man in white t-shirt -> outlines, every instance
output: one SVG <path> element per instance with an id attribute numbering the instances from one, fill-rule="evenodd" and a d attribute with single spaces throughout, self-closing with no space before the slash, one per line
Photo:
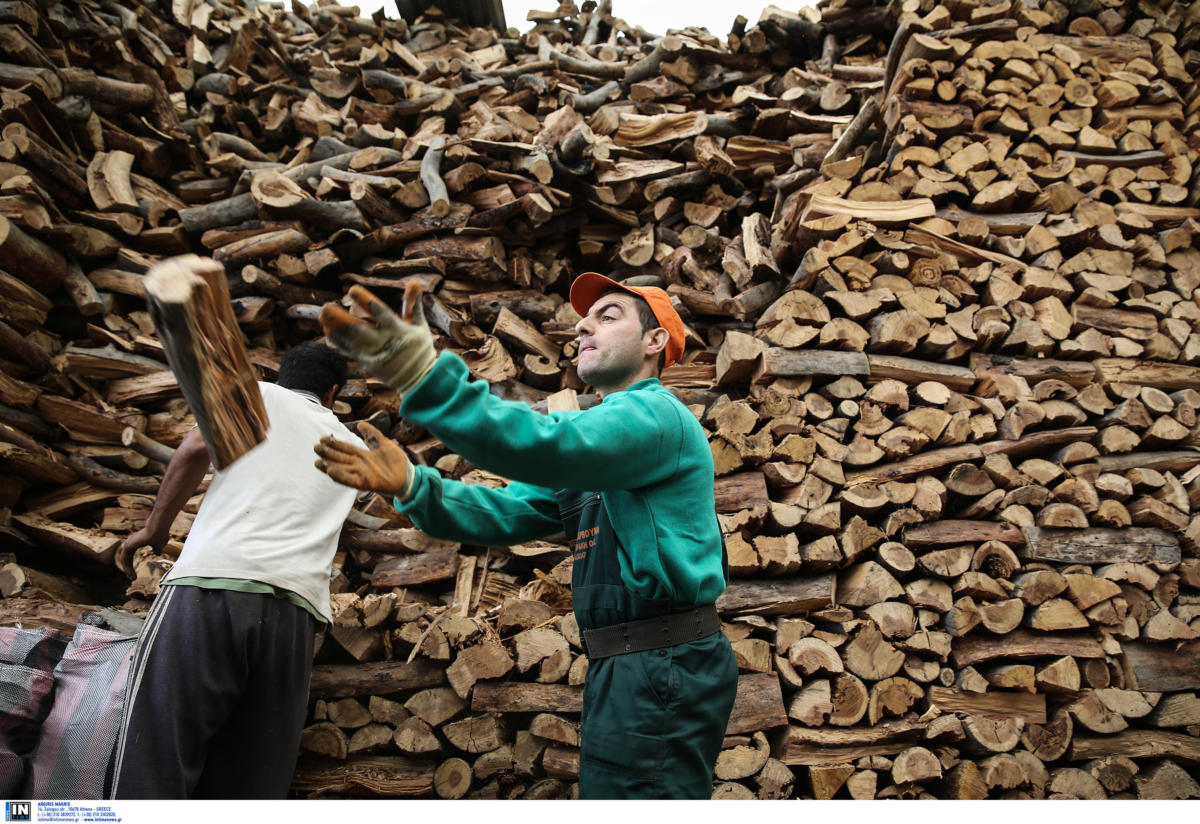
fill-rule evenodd
<path id="1" fill-rule="evenodd" d="M 309 341 L 288 351 L 281 362 L 278 384 L 259 383 L 270 424 L 265 440 L 213 477 L 177 562 L 166 576 L 140 636 L 130 673 L 111 793 L 114 798 L 284 798 L 290 784 L 307 706 L 315 630 L 330 620 L 329 572 L 343 522 L 354 502 L 356 491 L 333 481 L 313 467 L 311 449 L 324 436 L 363 445 L 332 413 L 333 400 L 346 378 L 346 360 L 328 346 Z M 127 569 L 135 549 L 147 545 L 158 551 L 167 543 L 169 526 L 209 470 L 209 454 L 198 429 L 191 430 L 170 461 L 146 525 L 123 543 L 120 558 Z"/>

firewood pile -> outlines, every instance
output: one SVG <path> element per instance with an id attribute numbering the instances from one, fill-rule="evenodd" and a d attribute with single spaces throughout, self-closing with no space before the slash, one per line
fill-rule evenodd
<path id="1" fill-rule="evenodd" d="M 0 12 L 0 532 L 8 562 L 0 571 L 0 621 L 68 629 L 93 604 L 144 610 L 185 536 L 199 496 L 176 521 L 166 556 L 139 555 L 132 586 L 114 567 L 114 550 L 143 522 L 171 451 L 194 424 L 147 311 L 142 274 L 161 257 L 197 251 L 223 263 L 251 362 L 270 380 L 286 347 L 319 335 L 318 307 L 358 283 L 393 301 L 414 278 L 429 292 L 427 315 L 440 340 L 500 395 L 549 410 L 596 403 L 573 371 L 575 315 L 563 298 L 574 275 L 591 269 L 668 288 L 690 328 L 688 353 L 662 377 L 711 432 L 718 507 L 733 579 L 718 604 L 743 675 L 713 789 L 715 798 L 1183 798 L 1200 796 L 1200 176 L 1200 2 L 905 0 L 884 5 L 834 0 L 800 13 L 772 7 L 719 36 L 691 27 L 653 35 L 614 17 L 608 0 L 531 14 L 527 33 L 464 26 L 432 9 L 411 24 L 328 4 L 3 0 Z M 294 790 L 297 796 L 571 797 L 578 774 L 579 715 L 587 663 L 570 610 L 568 551 L 561 538 L 506 549 L 432 541 L 376 497 L 350 515 L 332 575 L 335 624 L 322 636 Z M 503 484 L 398 417 L 395 393 L 359 373 L 337 401 L 346 422 L 369 419 L 450 478 Z"/>

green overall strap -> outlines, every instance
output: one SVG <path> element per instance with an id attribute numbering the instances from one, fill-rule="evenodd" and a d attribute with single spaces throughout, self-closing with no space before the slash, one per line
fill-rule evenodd
<path id="1" fill-rule="evenodd" d="M 557 493 L 565 535 L 573 549 L 572 594 L 574 610 L 580 629 L 589 629 L 663 615 L 684 609 L 691 605 L 679 605 L 667 600 L 647 599 L 629 590 L 622 581 L 616 535 L 611 524 L 600 493 L 563 490 Z"/>
<path id="2" fill-rule="evenodd" d="M 696 641 L 666 648 L 620 654 L 589 661 L 583 698 L 579 793 L 581 799 L 708 798 L 712 792 L 712 767 L 719 752 L 736 691 L 737 665 L 726 636 L 718 632 Z M 580 629 L 590 629 L 673 613 L 691 605 L 641 598 L 621 583 L 618 541 L 599 493 L 563 490 L 557 494 L 565 533 L 573 549 L 572 592 L 574 610 Z"/>

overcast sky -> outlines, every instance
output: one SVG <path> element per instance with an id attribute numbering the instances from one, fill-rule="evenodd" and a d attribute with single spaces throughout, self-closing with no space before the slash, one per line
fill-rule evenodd
<path id="1" fill-rule="evenodd" d="M 682 28 L 689 25 L 707 28 L 713 34 L 721 38 L 729 32 L 735 18 L 739 13 L 745 16 L 752 24 L 757 21 L 761 9 L 770 4 L 770 0 L 752 0 L 748 3 L 738 3 L 727 0 L 613 0 L 613 14 L 633 25 L 640 25 L 648 32 L 661 35 L 669 28 Z M 558 0 L 502 0 L 507 24 L 524 33 L 534 25 L 525 18 L 530 9 L 545 11 L 557 9 Z M 397 7 L 393 0 L 339 0 L 343 5 L 358 5 L 364 17 L 382 6 L 389 17 L 398 17 Z M 805 4 L 799 3 L 775 2 L 782 8 L 795 11 Z M 581 7 L 583 0 L 576 0 Z"/>

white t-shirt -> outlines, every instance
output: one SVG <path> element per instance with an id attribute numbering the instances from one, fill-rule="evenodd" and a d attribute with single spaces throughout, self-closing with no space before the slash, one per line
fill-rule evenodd
<path id="1" fill-rule="evenodd" d="M 223 470 L 214 474 L 179 558 L 163 581 L 187 577 L 230 578 L 258 581 L 295 592 L 315 607 L 327 620 L 331 620 L 329 597 L 329 573 L 342 526 L 358 491 L 335 482 L 315 467 L 314 445 L 326 434 L 362 447 L 366 445 L 311 395 L 261 382 L 259 386 L 270 424 L 265 440 Z"/>

